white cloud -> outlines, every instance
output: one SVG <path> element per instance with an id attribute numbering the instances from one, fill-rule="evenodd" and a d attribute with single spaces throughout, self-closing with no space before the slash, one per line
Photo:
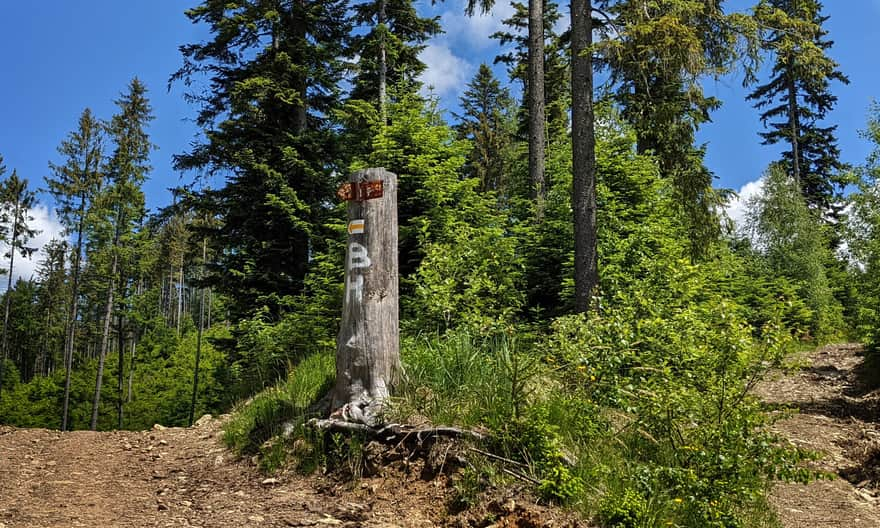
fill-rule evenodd
<path id="1" fill-rule="evenodd" d="M 472 65 L 462 58 L 455 56 L 448 47 L 431 43 L 421 52 L 420 58 L 428 67 L 422 75 L 421 80 L 425 86 L 424 91 L 432 90 L 434 94 L 442 97 L 453 91 L 460 91 L 466 82 L 467 76 L 472 69 Z"/>
<path id="2" fill-rule="evenodd" d="M 42 249 L 50 240 L 63 238 L 63 227 L 56 218 L 54 213 L 45 205 L 39 204 L 29 212 L 34 219 L 29 225 L 41 232 L 28 242 L 28 247 L 35 247 L 40 249 L 28 259 L 22 258 L 19 253 L 15 255 L 13 273 L 12 272 L 13 284 L 20 278 L 29 279 L 35 277 L 38 264 L 44 257 Z M 0 242 L 0 269 L 8 271 L 8 260 L 5 256 L 8 250 L 8 246 Z M 0 291 L 5 291 L 8 283 L 8 277 L 4 274 L 0 279 Z"/>
<path id="3" fill-rule="evenodd" d="M 747 209 L 747 204 L 751 198 L 761 194 L 763 187 L 763 178 L 755 181 L 751 181 L 742 186 L 738 192 L 738 196 L 730 201 L 726 208 L 727 215 L 735 222 L 738 232 L 743 232 L 745 228 L 745 224 Z"/>

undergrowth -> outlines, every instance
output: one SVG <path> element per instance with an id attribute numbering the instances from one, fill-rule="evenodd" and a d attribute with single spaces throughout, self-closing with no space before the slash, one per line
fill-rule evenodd
<path id="1" fill-rule="evenodd" d="M 812 456 L 770 433 L 771 420 L 749 389 L 768 369 L 780 366 L 793 345 L 790 331 L 772 321 L 757 332 L 736 315 L 736 310 L 720 301 L 680 309 L 662 318 L 659 307 L 630 305 L 598 315 L 562 317 L 543 335 L 517 328 L 485 333 L 462 328 L 445 333 L 403 338 L 401 352 L 405 374 L 387 410 L 389 420 L 454 425 L 488 431 L 488 440 L 479 448 L 488 455 L 474 454 L 453 482 L 459 505 L 472 505 L 486 488 L 506 486 L 513 480 L 531 482 L 542 501 L 566 506 L 608 528 L 633 528 L 661 526 L 730 528 L 772 526 L 772 514 L 766 503 L 766 493 L 773 479 L 804 482 L 818 476 L 802 464 Z M 253 398 L 226 427 L 226 440 L 239 454 L 261 454 L 266 468 L 278 467 L 293 454 L 300 469 L 340 467 L 350 476 L 359 476 L 363 465 L 361 440 L 318 436 L 303 427 L 305 410 L 328 389 L 333 373 L 332 357 L 312 356 L 296 366 L 286 382 Z M 281 423 L 293 424 L 292 434 L 284 440 L 266 441 L 281 432 Z"/>
<path id="2" fill-rule="evenodd" d="M 304 426 L 309 408 L 331 388 L 335 374 L 335 359 L 331 354 L 318 353 L 307 357 L 298 364 L 290 368 L 287 378 L 276 386 L 259 393 L 236 408 L 232 417 L 224 427 L 224 441 L 233 452 L 243 456 L 259 455 L 263 469 L 272 470 L 285 464 L 292 454 L 308 466 L 317 452 L 309 438 L 310 433 Z"/>

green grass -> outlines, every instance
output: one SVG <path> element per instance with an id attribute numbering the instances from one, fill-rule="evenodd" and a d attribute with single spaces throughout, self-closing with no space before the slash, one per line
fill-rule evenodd
<path id="1" fill-rule="evenodd" d="M 335 359 L 331 354 L 320 353 L 308 357 L 291 369 L 287 379 L 277 386 L 263 391 L 238 406 L 224 428 L 224 442 L 238 455 L 254 455 L 259 453 L 266 442 L 282 433 L 285 427 L 301 428 L 307 417 L 308 409 L 330 389 L 335 375 Z M 276 443 L 267 446 L 272 452 L 273 458 L 278 456 Z"/>

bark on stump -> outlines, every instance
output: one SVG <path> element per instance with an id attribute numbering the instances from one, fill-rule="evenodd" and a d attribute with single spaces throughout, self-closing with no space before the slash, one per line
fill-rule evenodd
<path id="1" fill-rule="evenodd" d="M 398 244 L 397 197 L 397 176 L 382 168 L 372 168 L 356 172 L 349 177 L 353 196 L 348 205 L 349 235 L 346 253 L 345 288 L 341 326 L 337 340 L 336 369 L 336 381 L 331 393 L 332 417 L 373 426 L 380 422 L 382 406 L 389 396 L 399 370 Z M 382 181 L 382 197 L 363 199 L 363 182 Z"/>

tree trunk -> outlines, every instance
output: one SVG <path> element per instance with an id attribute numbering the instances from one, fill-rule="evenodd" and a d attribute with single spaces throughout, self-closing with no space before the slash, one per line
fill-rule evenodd
<path id="1" fill-rule="evenodd" d="M 299 100 L 294 108 L 293 123 L 293 133 L 296 135 L 302 135 L 308 128 L 308 105 L 307 80 L 303 74 L 299 74 L 294 80 L 292 84 L 297 93 Z M 307 25 L 305 0 L 296 0 L 294 3 L 294 14 L 292 26 L 293 46 L 303 46 L 307 41 Z M 302 63 L 305 63 L 305 57 L 302 57 Z"/>
<path id="2" fill-rule="evenodd" d="M 794 80 L 793 75 L 789 75 L 787 80 L 789 121 L 790 127 L 790 137 L 792 161 L 792 177 L 799 190 L 801 185 L 799 141 L 799 122 L 797 98 L 797 92 Z M 793 57 L 790 63 L 793 64 Z"/>
<path id="3" fill-rule="evenodd" d="M 2 354 L 0 354 L 0 396 L 2 396 L 3 381 L 5 364 L 8 354 L 8 333 L 11 302 L 11 291 L 15 251 L 17 240 L 17 223 L 20 212 L 20 200 L 17 200 L 15 206 L 12 218 L 12 238 L 10 248 L 10 254 L 7 285 L 5 300 L 5 310 L 3 327 L 2 348 Z"/>
<path id="4" fill-rule="evenodd" d="M 573 192 L 572 203 L 574 218 L 575 248 L 575 303 L 577 312 L 587 312 L 593 307 L 593 297 L 597 292 L 599 278 L 597 258 L 595 130 L 594 126 L 592 52 L 592 0 L 571 0 L 572 56 L 571 90 L 572 94 L 572 138 Z"/>
<path id="5" fill-rule="evenodd" d="M 72 362 L 75 336 L 75 327 L 78 314 L 78 293 L 82 246 L 82 233 L 84 228 L 85 206 L 86 196 L 82 196 L 79 211 L 76 249 L 74 260 L 71 290 L 71 306 L 65 340 L 64 360 L 65 364 L 65 383 L 63 395 L 62 420 L 61 430 L 66 432 L 68 425 L 68 417 Z"/>
<path id="6" fill-rule="evenodd" d="M 194 367 L 192 396 L 189 417 L 189 425 L 193 425 L 197 397 L 199 377 L 200 360 L 204 321 L 205 301 L 205 288 L 201 287 L 199 313 L 197 328 L 197 344 Z M 204 269 L 206 258 L 206 249 L 207 239 L 203 239 L 202 270 L 202 278 L 204 275 Z"/>
<path id="7" fill-rule="evenodd" d="M 118 256 L 116 251 L 114 251 L 111 267 L 110 275 L 111 279 L 108 284 L 108 292 L 106 301 L 101 343 L 99 354 L 99 358 L 90 424 L 90 430 L 95 431 L 97 425 L 98 413 L 103 374 L 109 343 L 109 336 L 112 313 L 112 309 L 115 290 L 116 273 L 118 262 Z"/>
<path id="8" fill-rule="evenodd" d="M 364 181 L 383 180 L 383 197 L 364 201 L 350 201 L 348 206 L 349 230 L 349 242 L 346 254 L 345 293 L 341 326 L 337 341 L 336 382 L 331 394 L 330 405 L 334 415 L 349 421 L 373 425 L 381 420 L 380 413 L 395 381 L 400 368 L 399 355 L 397 181 L 396 175 L 379 167 L 354 173 L 351 177 L 352 186 Z"/>
<path id="9" fill-rule="evenodd" d="M 180 337 L 180 324 L 183 319 L 183 257 L 180 257 L 180 279 L 177 285 L 177 336 Z"/>
<path id="10" fill-rule="evenodd" d="M 380 115 L 383 127 L 387 124 L 387 109 L 386 105 L 387 93 L 387 53 L 385 37 L 385 32 L 388 30 L 384 26 L 386 22 L 386 10 L 387 4 L 386 0 L 381 0 L 378 16 L 378 25 L 381 26 L 382 33 L 379 45 L 379 53 L 378 92 Z"/>
<path id="11" fill-rule="evenodd" d="M 536 203 L 536 212 L 539 219 L 543 217 L 546 194 L 545 165 L 545 149 L 546 139 L 545 126 L 544 53 L 543 0 L 529 0 L 528 31 L 528 98 L 529 120 L 529 174 L 533 186 Z"/>
<path id="12" fill-rule="evenodd" d="M 122 430 L 124 418 L 124 400 L 123 396 L 124 386 L 124 327 L 124 321 L 121 308 L 117 315 L 117 353 L 118 357 L 117 390 L 117 428 Z M 124 298 L 124 294 L 122 288 L 122 282 L 120 279 L 120 299 Z"/>
<path id="13" fill-rule="evenodd" d="M 137 330 L 134 330 L 130 346 L 130 361 L 128 381 L 128 387 L 126 400 L 129 404 L 133 399 L 133 379 L 135 368 L 135 360 L 137 341 Z"/>

